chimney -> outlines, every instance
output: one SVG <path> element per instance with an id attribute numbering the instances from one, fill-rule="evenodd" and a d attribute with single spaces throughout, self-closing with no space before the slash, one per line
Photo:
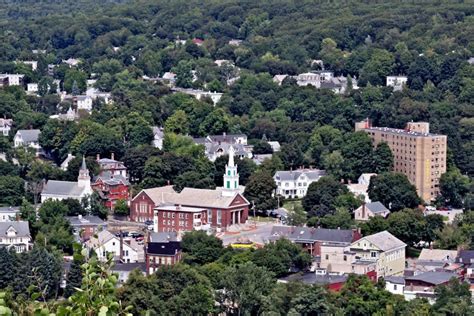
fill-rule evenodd
<path id="1" fill-rule="evenodd" d="M 114 154 L 112 151 L 111 156 L 111 160 L 116 160 L 114 158 Z"/>
<path id="2" fill-rule="evenodd" d="M 120 257 L 120 262 L 123 262 L 123 234 L 121 229 L 120 231 L 120 246 L 119 250 L 120 252 L 119 259 Z"/>
<path id="3" fill-rule="evenodd" d="M 97 154 L 96 156 L 96 160 L 99 161 L 100 159 L 100 154 Z"/>
<path id="4" fill-rule="evenodd" d="M 82 215 L 80 213 L 78 216 L 79 221 L 80 220 L 82 220 Z"/>

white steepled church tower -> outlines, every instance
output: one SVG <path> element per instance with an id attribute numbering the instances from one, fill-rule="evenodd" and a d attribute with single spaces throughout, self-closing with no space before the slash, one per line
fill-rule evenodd
<path id="1" fill-rule="evenodd" d="M 223 185 L 224 185 L 222 193 L 223 196 L 234 196 L 238 192 L 239 186 L 239 175 L 237 171 L 237 166 L 234 162 L 234 148 L 231 146 L 229 149 L 229 160 L 226 166 L 225 173 L 223 177 Z"/>
<path id="2" fill-rule="evenodd" d="M 88 191 L 85 193 L 92 193 L 91 184 L 91 179 L 89 174 L 89 170 L 87 168 L 85 158 L 83 155 L 82 164 L 79 171 L 78 182 L 78 187 L 83 188 L 84 188 L 84 191 Z"/>

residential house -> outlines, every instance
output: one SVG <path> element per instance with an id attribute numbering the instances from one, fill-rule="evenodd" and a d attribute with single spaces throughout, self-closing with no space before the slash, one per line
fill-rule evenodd
<path id="1" fill-rule="evenodd" d="M 306 86 L 311 85 L 317 88 L 321 88 L 321 83 L 326 82 L 330 82 L 334 77 L 334 73 L 331 71 L 320 70 L 322 71 L 314 71 L 300 74 L 295 78 L 299 86 Z"/>
<path id="2" fill-rule="evenodd" d="M 100 166 L 100 170 L 99 175 L 102 175 L 106 173 L 110 173 L 111 176 L 120 176 L 126 179 L 128 179 L 127 169 L 123 162 L 115 160 L 115 156 L 113 152 L 110 159 L 108 158 L 100 158 L 99 154 L 98 156 L 97 154 L 97 162 Z"/>
<path id="3" fill-rule="evenodd" d="M 273 78 L 273 82 L 277 83 L 280 87 L 281 86 L 284 80 L 288 77 L 290 76 L 286 74 L 281 74 L 279 75 L 275 75 Z"/>
<path id="4" fill-rule="evenodd" d="M 42 149 L 40 145 L 39 144 L 39 140 L 40 130 L 34 129 L 30 130 L 18 130 L 15 135 L 14 138 L 14 146 L 15 148 L 24 147 L 32 148 L 36 151 L 36 155 L 38 155 L 42 153 Z"/>
<path id="5" fill-rule="evenodd" d="M 322 177 L 326 175 L 326 173 L 324 170 L 314 169 L 299 169 L 292 171 L 277 171 L 273 177 L 277 187 L 275 194 L 282 196 L 286 198 L 302 198 L 306 195 L 308 188 L 310 184 L 317 181 Z"/>
<path id="6" fill-rule="evenodd" d="M 243 41 L 241 40 L 236 39 L 232 39 L 230 40 L 229 40 L 228 44 L 231 46 L 239 46 L 241 45 Z"/>
<path id="7" fill-rule="evenodd" d="M 422 248 L 420 255 L 418 256 L 418 260 L 421 261 L 437 261 L 447 263 L 454 263 L 458 254 L 457 250 L 434 249 L 429 249 L 425 248 L 423 250 Z"/>
<path id="8" fill-rule="evenodd" d="M 126 263 L 133 263 L 144 262 L 144 247 L 132 238 L 128 239 L 124 239 L 123 237 L 117 237 L 107 230 L 101 230 L 96 236 L 92 236 L 85 244 L 88 249 L 94 251 L 97 255 L 98 260 L 103 261 L 107 260 L 107 255 L 112 254 L 115 261 L 118 261 Z"/>
<path id="9" fill-rule="evenodd" d="M 91 112 L 92 110 L 93 100 L 91 96 L 85 95 L 77 95 L 79 96 L 75 96 L 73 99 L 76 104 L 78 112 L 80 110 L 88 111 L 86 112 Z"/>
<path id="10" fill-rule="evenodd" d="M 149 240 L 146 246 L 146 269 L 147 275 L 153 274 L 159 267 L 166 265 L 173 265 L 177 263 L 181 260 L 182 254 L 181 245 L 178 234 L 176 232 L 156 233 L 157 232 L 149 234 Z"/>
<path id="11" fill-rule="evenodd" d="M 131 262 L 129 263 L 117 262 L 110 268 L 111 272 L 117 275 L 118 279 L 118 283 L 121 285 L 127 282 L 130 275 L 132 271 L 136 270 L 140 271 L 144 276 L 146 272 L 146 263 L 144 262 L 133 263 Z"/>
<path id="12" fill-rule="evenodd" d="M 393 87 L 393 90 L 396 91 L 400 91 L 402 90 L 404 86 L 406 86 L 408 78 L 405 76 L 387 76 L 386 79 L 386 86 L 387 86 Z"/>
<path id="13" fill-rule="evenodd" d="M 440 215 L 443 217 L 443 221 L 447 224 L 452 224 L 458 215 L 462 215 L 463 213 L 463 209 L 457 209 L 441 210 L 431 209 L 425 208 L 423 214 L 426 216 L 435 214 Z"/>
<path id="14" fill-rule="evenodd" d="M 51 119 L 55 119 L 63 121 L 74 121 L 78 119 L 79 119 L 79 114 L 71 107 L 70 106 L 68 110 L 65 114 L 61 113 L 53 115 L 50 116 Z"/>
<path id="15" fill-rule="evenodd" d="M 107 92 L 103 92 L 93 87 L 89 87 L 86 91 L 86 96 L 90 97 L 93 100 L 101 99 L 103 100 L 105 104 L 111 104 L 112 102 L 112 98 L 111 93 Z"/>
<path id="16" fill-rule="evenodd" d="M 196 44 L 198 46 L 202 46 L 204 44 L 204 40 L 198 38 L 194 38 L 193 40 L 192 38 L 192 43 Z"/>
<path id="17" fill-rule="evenodd" d="M 27 91 L 26 89 L 27 94 L 34 95 L 38 94 L 38 83 L 28 83 L 27 86 Z"/>
<path id="18" fill-rule="evenodd" d="M 13 125 L 13 121 L 12 119 L 8 119 L 0 118 L 0 135 L 7 136 L 9 136 L 9 133 Z"/>
<path id="19" fill-rule="evenodd" d="M 27 221 L 11 221 L 7 222 L 0 222 L 0 247 L 4 247 L 8 249 L 14 249 L 18 253 L 24 252 L 30 250 L 32 247 L 32 241 L 29 228 L 29 225 Z"/>
<path id="20" fill-rule="evenodd" d="M 198 89 L 190 89 L 174 87 L 172 90 L 174 92 L 178 92 L 190 95 L 194 97 L 199 100 L 203 98 L 210 98 L 215 106 L 220 100 L 223 94 L 224 93 L 216 92 L 206 91 Z"/>
<path id="21" fill-rule="evenodd" d="M 370 178 L 377 175 L 378 174 L 372 173 L 364 173 L 358 178 L 358 182 L 356 183 L 350 183 L 345 186 L 349 189 L 350 193 L 351 192 L 357 197 L 358 197 L 362 198 L 365 202 L 366 203 L 371 203 L 371 201 L 368 195 L 368 187 L 370 183 Z"/>
<path id="22" fill-rule="evenodd" d="M 435 288 L 440 285 L 446 284 L 453 278 L 460 279 L 460 276 L 454 273 L 441 271 L 430 271 L 414 275 L 405 277 L 404 296 L 406 300 L 411 300 L 417 298 L 426 298 L 432 305 L 436 299 Z"/>
<path id="23" fill-rule="evenodd" d="M 21 86 L 23 85 L 24 75 L 22 74 L 0 74 L 0 82 L 2 83 L 1 86 Z"/>
<path id="24" fill-rule="evenodd" d="M 205 153 L 207 157 L 210 161 L 215 161 L 219 157 L 230 154 L 229 153 L 231 146 L 234 151 L 234 155 L 240 159 L 247 158 L 252 158 L 252 152 L 253 146 L 247 144 L 247 136 L 243 134 L 228 134 L 224 133 L 221 135 L 209 135 L 204 138 L 194 138 L 194 142 L 199 145 L 204 145 L 205 149 Z"/>
<path id="25" fill-rule="evenodd" d="M 468 265 L 474 264 L 474 250 L 460 250 L 456 258 L 456 263 L 459 263 L 465 266 L 470 266 Z"/>
<path id="26" fill-rule="evenodd" d="M 30 68 L 34 71 L 36 71 L 38 66 L 38 62 L 36 61 L 17 61 L 14 63 L 18 63 L 28 65 L 32 67 Z"/>
<path id="27" fill-rule="evenodd" d="M 358 241 L 361 237 L 360 232 L 356 230 L 334 229 L 328 229 L 308 227 L 286 226 L 273 226 L 267 241 L 271 242 L 282 238 L 286 238 L 292 242 L 300 245 L 314 257 L 319 257 L 323 254 L 322 245 L 350 246 L 352 242 Z"/>
<path id="28" fill-rule="evenodd" d="M 18 207 L 6 206 L 8 207 L 0 207 L 0 222 L 3 222 L 16 221 L 20 213 L 20 208 Z"/>
<path id="29" fill-rule="evenodd" d="M 81 60 L 73 58 L 69 58 L 66 60 L 62 60 L 62 62 L 68 65 L 70 66 L 68 67 L 73 67 L 78 66 L 81 62 Z"/>
<path id="30" fill-rule="evenodd" d="M 153 220 L 157 232 L 186 231 L 200 227 L 197 225 L 209 225 L 211 229 L 218 231 L 227 231 L 231 225 L 245 224 L 248 218 L 249 203 L 242 194 L 244 188 L 239 185 L 239 175 L 237 171 L 237 166 L 234 161 L 233 150 L 231 150 L 223 179 L 225 187 L 219 187 L 213 190 L 209 189 L 198 189 L 185 187 L 179 194 L 170 186 L 147 189 L 143 190 L 131 200 L 130 220 L 138 222 Z M 206 210 L 207 214 L 202 214 L 201 210 Z"/>
<path id="31" fill-rule="evenodd" d="M 391 293 L 393 294 L 400 295 L 404 295 L 405 282 L 405 278 L 402 276 L 388 276 L 384 278 L 385 284 L 385 289 Z"/>
<path id="32" fill-rule="evenodd" d="M 128 204 L 129 196 L 129 191 L 130 183 L 126 178 L 119 174 L 114 175 L 109 171 L 101 172 L 101 174 L 95 178 L 91 186 L 94 191 L 98 193 L 104 204 L 109 210 L 114 210 L 116 203 L 120 200 L 125 200 Z"/>
<path id="33" fill-rule="evenodd" d="M 66 171 L 68 168 L 70 162 L 74 159 L 75 159 L 75 156 L 69 153 L 68 154 L 64 161 L 61 163 L 60 168 L 61 170 Z"/>
<path id="34" fill-rule="evenodd" d="M 377 216 L 381 216 L 385 218 L 390 214 L 390 210 L 389 210 L 380 202 L 373 202 L 369 203 L 364 203 L 358 208 L 354 211 L 355 219 L 355 220 L 362 221 L 367 221 L 371 218 L 369 217 Z"/>
<path id="35" fill-rule="evenodd" d="M 162 79 L 170 82 L 173 83 L 176 81 L 176 74 L 172 72 L 165 72 L 162 77 Z"/>
<path id="36" fill-rule="evenodd" d="M 273 154 L 254 154 L 252 158 L 252 160 L 257 166 L 262 164 L 264 160 L 272 158 Z"/>
<path id="37" fill-rule="evenodd" d="M 153 142 L 153 146 L 159 149 L 162 149 L 163 147 L 164 135 L 164 129 L 161 127 L 154 126 L 152 129 L 153 129 L 154 138 Z"/>
<path id="38" fill-rule="evenodd" d="M 49 199 L 56 200 L 61 200 L 70 198 L 72 199 L 81 200 L 86 197 L 92 194 L 91 179 L 86 164 L 84 156 L 83 159 L 82 164 L 79 171 L 78 180 L 77 182 L 65 181 L 53 180 L 49 180 L 44 186 L 41 195 L 41 201 L 42 203 Z"/>
<path id="39" fill-rule="evenodd" d="M 231 66 L 234 66 L 233 62 L 229 60 L 223 59 L 219 60 L 215 60 L 214 63 L 219 67 L 220 67 L 227 64 Z"/>
<path id="40" fill-rule="evenodd" d="M 270 146 L 271 147 L 273 152 L 279 152 L 281 148 L 281 146 L 279 142 L 277 141 L 267 141 L 267 142 Z"/>
<path id="41" fill-rule="evenodd" d="M 107 223 L 101 219 L 97 216 L 87 215 L 88 216 L 79 215 L 77 216 L 72 216 L 66 217 L 70 224 L 73 229 L 74 234 L 78 240 L 85 241 L 89 240 L 93 235 L 103 230 L 107 229 Z"/>
<path id="42" fill-rule="evenodd" d="M 373 261 L 377 263 L 377 278 L 395 275 L 396 276 L 403 275 L 405 267 L 405 250 L 406 244 L 387 231 L 383 231 L 378 233 L 363 237 L 350 245 L 350 251 L 356 254 L 355 258 L 360 260 Z"/>

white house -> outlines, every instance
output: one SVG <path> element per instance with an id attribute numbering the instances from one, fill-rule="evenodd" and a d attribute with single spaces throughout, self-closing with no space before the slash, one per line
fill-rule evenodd
<path id="1" fill-rule="evenodd" d="M 23 84 L 23 80 L 24 76 L 23 74 L 0 74 L 0 77 L 8 79 L 7 80 L 8 86 L 19 86 Z"/>
<path id="2" fill-rule="evenodd" d="M 154 138 L 153 142 L 153 146 L 159 149 L 163 149 L 164 131 L 162 127 L 159 127 L 155 126 L 151 129 L 153 129 Z"/>
<path id="3" fill-rule="evenodd" d="M 79 95 L 75 97 L 75 99 L 77 103 L 77 109 L 80 110 L 84 110 L 91 113 L 92 109 L 93 100 L 91 96 L 83 95 Z"/>
<path id="4" fill-rule="evenodd" d="M 68 154 L 64 161 L 61 163 L 60 168 L 61 170 L 66 171 L 68 168 L 69 164 L 75 157 L 75 156 L 69 153 Z"/>
<path id="5" fill-rule="evenodd" d="M 38 155 L 42 148 L 39 144 L 39 140 L 40 130 L 34 129 L 36 130 L 18 130 L 14 137 L 14 146 L 15 148 L 24 147 L 29 147 L 35 149 Z"/>
<path id="6" fill-rule="evenodd" d="M 358 179 L 358 183 L 350 183 L 345 186 L 349 189 L 350 193 L 351 192 L 357 197 L 361 197 L 363 198 L 365 203 L 370 203 L 372 202 L 369 197 L 368 194 L 368 187 L 370 183 L 370 179 L 372 176 L 376 176 L 378 174 L 372 173 L 363 173 Z"/>
<path id="7" fill-rule="evenodd" d="M 279 75 L 275 75 L 273 78 L 273 82 L 277 83 L 278 85 L 282 85 L 283 81 L 290 75 L 285 74 L 281 74 Z"/>
<path id="8" fill-rule="evenodd" d="M 14 63 L 21 63 L 26 65 L 30 65 L 33 71 L 36 71 L 38 66 L 38 62 L 36 61 L 19 61 Z"/>
<path id="9" fill-rule="evenodd" d="M 9 206 L 11 207 L 0 207 L 0 222 L 2 222 L 15 221 L 20 212 L 19 207 L 13 207 Z"/>
<path id="10" fill-rule="evenodd" d="M 92 194 L 91 181 L 84 157 L 79 172 L 78 181 L 76 182 L 66 181 L 50 180 L 44 185 L 43 190 L 41 194 L 41 202 L 44 203 L 47 199 L 57 200 L 61 200 L 69 198 L 79 200 Z"/>
<path id="11" fill-rule="evenodd" d="M 200 100 L 205 97 L 209 97 L 212 101 L 215 106 L 220 100 L 223 94 L 224 93 L 217 92 L 213 92 L 196 89 L 195 89 L 173 88 L 172 90 L 176 92 L 179 92 L 194 96 L 196 99 Z"/>
<path id="12" fill-rule="evenodd" d="M 10 131 L 13 124 L 13 120 L 11 119 L 6 119 L 0 118 L 0 135 L 7 136 L 8 136 Z"/>
<path id="13" fill-rule="evenodd" d="M 385 289 L 391 293 L 394 294 L 400 295 L 404 295 L 405 281 L 404 277 L 400 276 L 388 276 L 384 278 L 385 282 Z"/>
<path id="14" fill-rule="evenodd" d="M 107 230 L 103 230 L 97 234 L 97 237 L 94 236 L 85 243 L 87 248 L 96 252 L 97 256 L 100 261 L 105 261 L 108 254 L 112 254 L 115 260 L 118 260 L 122 262 L 129 263 L 144 262 L 144 247 L 140 245 L 132 238 L 120 238 L 114 235 Z"/>
<path id="15" fill-rule="evenodd" d="M 407 83 L 408 78 L 405 76 L 387 76 L 386 79 L 386 86 L 390 86 L 394 88 L 392 89 L 395 91 L 401 91 L 403 88 Z"/>
<path id="16" fill-rule="evenodd" d="M 308 187 L 312 183 L 318 181 L 322 177 L 326 175 L 326 173 L 324 170 L 314 169 L 298 169 L 300 170 L 288 171 L 277 171 L 273 177 L 276 184 L 277 185 L 276 194 L 282 196 L 286 198 L 302 198 L 306 195 Z"/>
<path id="17" fill-rule="evenodd" d="M 300 86 L 304 86 L 311 85 L 317 88 L 321 88 L 321 83 L 326 82 L 331 82 L 331 81 L 334 77 L 334 73 L 331 71 L 327 71 L 324 70 L 320 71 L 314 71 L 306 73 L 299 74 L 295 79 L 297 80 L 297 84 Z"/>
<path id="18" fill-rule="evenodd" d="M 62 60 L 63 63 L 65 63 L 71 67 L 73 67 L 79 65 L 81 62 L 81 60 L 72 58 L 70 58 L 66 60 Z"/>
<path id="19" fill-rule="evenodd" d="M 382 203 L 378 202 L 373 202 L 369 203 L 364 203 L 358 208 L 354 211 L 355 219 L 355 220 L 362 221 L 367 221 L 371 218 L 369 217 L 378 216 L 386 217 L 390 214 L 390 210 L 388 210 Z"/>
<path id="20" fill-rule="evenodd" d="M 27 93 L 30 94 L 37 94 L 38 92 L 38 84 L 36 83 L 28 83 L 27 86 Z"/>
<path id="21" fill-rule="evenodd" d="M 0 247 L 5 247 L 8 249 L 13 249 L 19 253 L 27 251 L 32 247 L 31 241 L 31 237 L 28 222 L 24 221 L 12 221 L 10 222 L 0 222 Z"/>

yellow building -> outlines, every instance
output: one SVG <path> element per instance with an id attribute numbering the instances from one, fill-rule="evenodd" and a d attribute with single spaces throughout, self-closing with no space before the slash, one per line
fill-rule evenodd
<path id="1" fill-rule="evenodd" d="M 394 171 L 405 174 L 411 183 L 416 186 L 418 194 L 423 200 L 428 201 L 434 200 L 439 193 L 439 181 L 442 174 L 446 172 L 447 135 L 430 134 L 428 122 L 409 122 L 405 129 L 399 129 L 384 127 L 373 127 L 368 119 L 357 123 L 354 130 L 366 132 L 370 136 L 375 146 L 382 142 L 386 142 L 390 148 L 394 157 Z"/>

